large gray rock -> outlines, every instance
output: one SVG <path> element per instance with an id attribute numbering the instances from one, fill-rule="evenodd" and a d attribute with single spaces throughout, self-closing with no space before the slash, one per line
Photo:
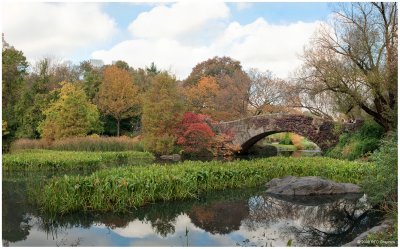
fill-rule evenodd
<path id="1" fill-rule="evenodd" d="M 267 188 L 266 192 L 277 195 L 290 195 L 288 196 L 299 195 L 303 196 L 306 195 L 323 195 L 338 194 L 357 193 L 361 193 L 361 188 L 355 184 L 347 183 L 339 183 L 319 177 L 313 176 L 301 177 L 287 176 L 282 178 L 275 178 L 270 181 L 265 185 Z"/>

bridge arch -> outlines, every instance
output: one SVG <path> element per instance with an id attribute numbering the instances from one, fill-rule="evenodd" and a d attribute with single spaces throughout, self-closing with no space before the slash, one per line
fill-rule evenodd
<path id="1" fill-rule="evenodd" d="M 222 122 L 215 125 L 219 133 L 228 133 L 233 134 L 233 144 L 240 145 L 242 153 L 246 151 L 257 142 L 263 138 L 274 133 L 287 132 L 292 132 L 305 137 L 319 146 L 323 151 L 335 145 L 338 141 L 338 134 L 334 131 L 335 127 L 334 121 L 326 119 L 304 115 L 284 114 L 268 114 L 227 122 Z"/>
<path id="2" fill-rule="evenodd" d="M 244 143 L 240 145 L 241 149 L 240 154 L 247 154 L 248 150 L 259 141 L 268 136 L 271 135 L 278 133 L 287 132 L 296 133 L 294 134 L 300 135 L 308 139 L 312 142 L 314 142 L 318 147 L 320 146 L 305 135 L 301 134 L 300 134 L 296 132 L 287 130 L 288 131 L 274 131 L 261 133 L 257 135 L 252 137 L 248 140 L 244 142 Z"/>

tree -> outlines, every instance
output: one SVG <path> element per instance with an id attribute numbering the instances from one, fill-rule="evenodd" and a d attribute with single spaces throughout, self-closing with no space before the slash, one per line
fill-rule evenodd
<path id="1" fill-rule="evenodd" d="M 277 110 L 280 110 L 280 106 L 284 105 L 284 97 L 283 95 L 285 91 L 286 85 L 284 81 L 280 79 L 273 76 L 272 72 L 268 71 L 262 72 L 256 69 L 251 69 L 248 73 L 251 82 L 249 96 L 249 102 L 253 115 L 259 115 L 268 112 L 269 109 L 273 109 L 270 107 L 276 107 Z"/>
<path id="2" fill-rule="evenodd" d="M 210 115 L 215 114 L 216 106 L 216 97 L 219 90 L 219 87 L 215 78 L 211 76 L 204 76 L 199 80 L 198 84 L 191 86 L 186 87 L 183 89 L 183 93 L 187 99 L 188 103 L 190 109 L 197 113 L 208 114 Z"/>
<path id="3" fill-rule="evenodd" d="M 119 60 L 115 62 L 114 65 L 119 68 L 124 70 L 129 71 L 130 68 L 128 63 L 124 61 L 120 60 Z"/>
<path id="4" fill-rule="evenodd" d="M 397 52 L 398 36 L 397 3 L 364 3 L 344 3 L 339 5 L 333 20 L 333 25 L 329 27 L 323 26 L 313 40 L 310 47 L 305 50 L 304 58 L 305 64 L 299 73 L 298 80 L 301 90 L 312 97 L 324 94 L 336 104 L 336 111 L 349 112 L 355 108 L 360 108 L 388 131 L 394 129 L 397 123 L 397 106 L 398 56 Z"/>
<path id="5" fill-rule="evenodd" d="M 157 154 L 168 154 L 173 152 L 176 139 L 174 132 L 174 129 L 181 118 L 183 107 L 178 94 L 175 78 L 170 76 L 165 71 L 156 75 L 152 80 L 151 88 L 144 94 L 143 103 L 142 122 L 144 141 L 144 145 L 146 149 Z"/>
<path id="6" fill-rule="evenodd" d="M 18 115 L 15 110 L 17 104 L 22 95 L 25 79 L 27 72 L 28 64 L 25 57 L 22 52 L 17 50 L 13 47 L 6 46 L 8 47 L 3 47 L 2 54 L 2 111 L 3 119 L 7 122 L 11 137 L 14 136 L 14 133 L 18 126 L 17 119 L 18 119 Z"/>
<path id="7" fill-rule="evenodd" d="M 99 91 L 96 97 L 96 101 L 99 108 L 104 114 L 114 117 L 117 122 L 117 137 L 120 133 L 120 120 L 131 117 L 139 113 L 139 107 L 138 88 L 133 82 L 131 74 L 127 71 L 114 66 L 105 67 L 104 73 L 104 77 L 99 89 Z"/>
<path id="8" fill-rule="evenodd" d="M 184 86 L 192 86 L 197 84 L 202 77 L 206 76 L 210 76 L 214 77 L 218 79 L 219 76 L 226 75 L 232 76 L 235 71 L 241 71 L 242 69 L 239 61 L 234 60 L 229 57 L 215 57 L 199 63 L 192 69 L 192 71 L 188 77 L 184 82 Z"/>
<path id="9" fill-rule="evenodd" d="M 215 101 L 212 105 L 215 106 L 215 112 L 211 115 L 214 120 L 230 120 L 240 118 L 247 116 L 247 111 L 249 102 L 249 94 L 250 80 L 247 74 L 243 71 L 239 61 L 234 60 L 228 57 L 215 57 L 196 65 L 189 76 L 183 83 L 183 87 L 193 87 L 198 85 L 201 81 L 203 77 L 212 77 L 215 79 L 218 86 L 218 90 L 215 94 Z"/>
<path id="10" fill-rule="evenodd" d="M 99 119 L 99 113 L 97 107 L 89 102 L 85 94 L 84 90 L 80 87 L 71 83 L 63 82 L 59 84 L 63 87 L 59 90 L 56 90 L 59 96 L 57 100 L 50 104 L 49 108 L 45 109 L 43 112 L 45 116 L 45 120 L 40 123 L 38 130 L 43 138 L 52 140 L 69 137 L 84 136 L 92 132 L 101 132 L 102 128 Z"/>
<path id="11" fill-rule="evenodd" d="M 81 62 L 79 67 L 80 69 L 80 73 L 82 78 L 82 82 L 83 88 L 87 95 L 90 100 L 92 101 L 96 98 L 95 97 L 99 90 L 99 87 L 101 83 L 102 79 L 102 69 L 93 67 L 89 61 L 85 61 Z"/>
<path id="12" fill-rule="evenodd" d="M 148 75 L 153 76 L 154 76 L 160 73 L 162 71 L 158 70 L 158 69 L 153 61 L 150 66 L 151 67 L 146 67 L 146 71 Z"/>
<path id="13" fill-rule="evenodd" d="M 61 63 L 55 59 L 47 58 L 43 58 L 34 65 L 30 74 L 25 77 L 25 83 L 21 89 L 21 95 L 15 107 L 15 112 L 17 116 L 17 120 L 18 126 L 14 135 L 19 138 L 36 138 L 40 137 L 40 133 L 37 130 L 40 122 L 42 122 L 45 118 L 43 111 L 49 107 L 50 103 L 58 98 L 58 91 L 61 87 L 60 82 L 77 82 L 79 79 L 79 71 L 76 67 Z"/>
<path id="14" fill-rule="evenodd" d="M 193 154 L 200 154 L 204 153 L 211 152 L 211 147 L 215 134 L 212 130 L 208 122 L 210 122 L 209 117 L 205 115 L 186 112 L 183 116 L 182 121 L 177 125 L 176 132 L 177 140 L 177 144 L 183 147 L 183 149 L 186 153 Z"/>

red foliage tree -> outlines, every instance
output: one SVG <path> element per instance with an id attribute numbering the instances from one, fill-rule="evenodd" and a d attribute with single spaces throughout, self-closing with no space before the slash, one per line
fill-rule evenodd
<path id="1" fill-rule="evenodd" d="M 207 151 L 211 151 L 211 147 L 215 134 L 212 130 L 209 124 L 211 121 L 207 115 L 198 114 L 187 112 L 183 116 L 182 121 L 178 125 L 176 129 L 177 143 L 178 145 L 182 146 L 183 150 L 187 153 L 195 154 L 199 154 Z"/>

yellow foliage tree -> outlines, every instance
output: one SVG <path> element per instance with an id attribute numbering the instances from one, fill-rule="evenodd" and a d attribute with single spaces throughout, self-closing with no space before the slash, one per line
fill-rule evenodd
<path id="1" fill-rule="evenodd" d="M 43 138 L 52 140 L 61 138 L 85 136 L 91 132 L 102 132 L 102 127 L 99 118 L 99 112 L 96 106 L 88 101 L 87 97 L 83 89 L 75 84 L 62 82 L 62 88 L 54 91 L 59 91 L 59 98 L 55 101 L 45 110 L 43 112 L 46 118 L 39 124 L 38 130 Z"/>
<path id="2" fill-rule="evenodd" d="M 116 119 L 117 123 L 117 137 L 120 133 L 120 120 L 139 114 L 139 106 L 138 87 L 134 84 L 133 79 L 129 72 L 116 66 L 110 66 L 104 69 L 104 77 L 99 89 L 96 99 L 97 105 L 103 114 L 109 115 Z"/>

